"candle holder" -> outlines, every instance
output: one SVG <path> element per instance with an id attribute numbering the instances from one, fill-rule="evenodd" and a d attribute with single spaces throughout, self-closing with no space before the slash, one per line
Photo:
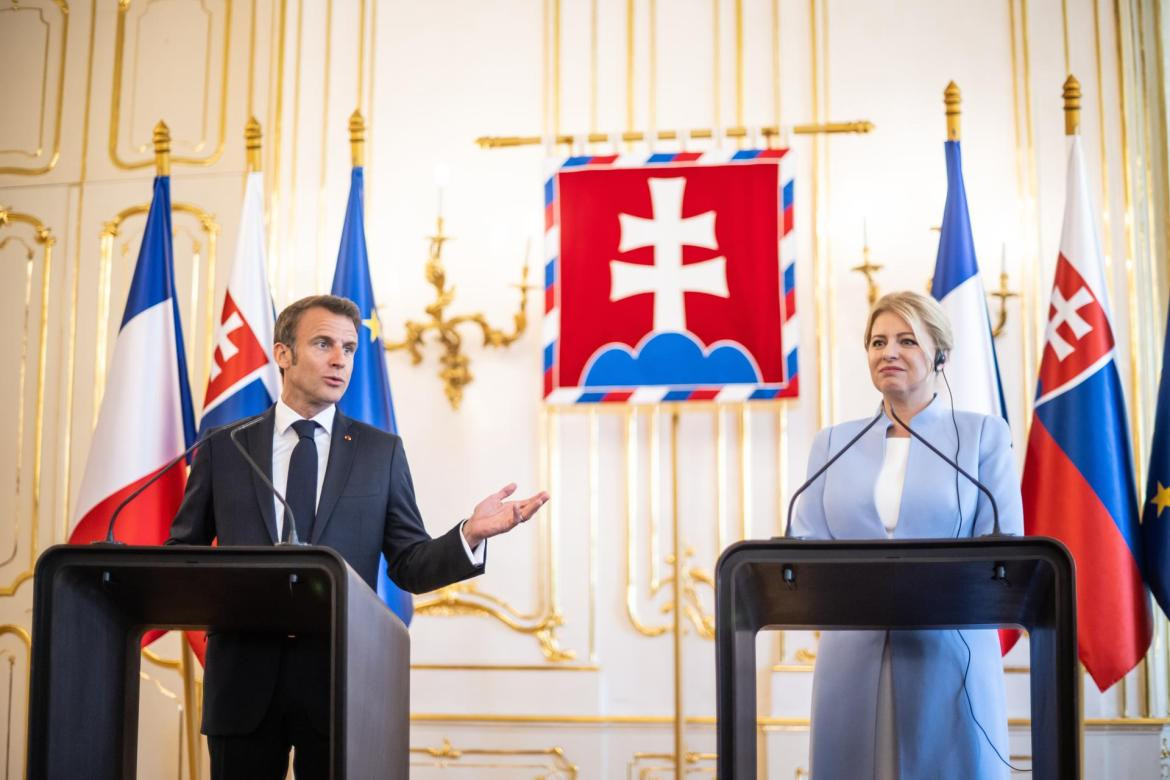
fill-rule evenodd
<path id="1" fill-rule="evenodd" d="M 999 302 L 999 309 L 996 323 L 992 330 L 993 338 L 999 338 L 1005 328 L 1008 314 L 1006 305 L 1008 300 L 1012 298 L 1019 297 L 1019 293 L 1012 290 L 1008 287 L 1009 276 L 1005 269 L 999 274 L 999 288 L 988 293 L 992 297 L 997 298 Z"/>
<path id="2" fill-rule="evenodd" d="M 870 309 L 874 306 L 879 296 L 880 291 L 876 281 L 876 273 L 885 267 L 880 264 L 876 264 L 871 261 L 870 248 L 867 241 L 863 244 L 862 255 L 862 263 L 849 270 L 862 274 L 865 278 L 867 285 L 867 298 Z"/>
<path id="3" fill-rule="evenodd" d="M 428 236 L 430 243 L 425 270 L 426 280 L 435 288 L 436 300 L 424 309 L 430 319 L 426 321 L 407 320 L 404 325 L 406 332 L 405 340 L 385 343 L 387 353 L 407 349 L 415 366 L 422 362 L 424 341 L 427 333 L 434 332 L 442 349 L 439 359 L 440 367 L 438 374 L 444 385 L 444 392 L 452 408 L 457 410 L 461 404 L 464 388 L 475 379 L 470 370 L 470 358 L 462 352 L 462 337 L 457 330 L 461 325 L 471 324 L 479 326 L 485 347 L 503 348 L 512 344 L 525 332 L 527 324 L 526 309 L 529 287 L 527 283 L 529 270 L 528 257 L 526 256 L 519 285 L 512 285 L 520 290 L 519 308 L 513 317 L 513 327 L 511 333 L 492 327 L 483 313 L 473 313 L 447 317 L 444 311 L 454 302 L 455 288 L 447 285 L 446 274 L 441 255 L 444 243 L 451 238 L 444 233 L 443 216 L 437 216 L 435 235 Z"/>

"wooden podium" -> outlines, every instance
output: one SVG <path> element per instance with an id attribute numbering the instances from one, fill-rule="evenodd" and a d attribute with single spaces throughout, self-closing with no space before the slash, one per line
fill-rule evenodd
<path id="1" fill-rule="evenodd" d="M 1031 659 L 1032 776 L 1039 779 L 1081 776 L 1080 711 L 1077 657 L 1074 564 L 1066 548 L 1055 540 L 1037 537 L 985 537 L 971 540 L 856 541 L 768 540 L 732 544 L 722 555 L 716 569 L 716 623 L 718 776 L 726 778 L 756 778 L 756 634 L 763 629 L 932 629 L 1022 627 L 1029 632 Z"/>
<path id="2" fill-rule="evenodd" d="M 331 777 L 336 778 L 404 778 L 408 777 L 409 695 L 409 638 L 405 627 L 334 550 L 321 547 L 136 547 L 97 545 L 50 547 L 36 565 L 28 736 L 28 778 L 133 778 L 136 774 L 140 639 L 147 628 L 326 634 L 332 637 L 331 690 Z"/>

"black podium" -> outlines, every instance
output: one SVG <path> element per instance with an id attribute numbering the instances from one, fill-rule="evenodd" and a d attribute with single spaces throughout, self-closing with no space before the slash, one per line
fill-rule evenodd
<path id="1" fill-rule="evenodd" d="M 56 546 L 46 551 L 36 564 L 28 735 L 28 778 L 133 778 L 136 774 L 140 640 L 143 630 L 154 628 L 266 631 L 284 634 L 318 633 L 332 636 L 331 685 L 331 777 L 339 779 L 408 777 L 409 641 L 406 629 L 336 552 L 323 547 L 182 547 Z"/>
<path id="2" fill-rule="evenodd" d="M 719 559 L 716 572 L 716 620 L 718 776 L 722 778 L 756 778 L 756 634 L 762 629 L 922 629 L 1022 627 L 1029 632 L 1031 656 L 1032 777 L 1038 778 L 1079 777 L 1081 765 L 1080 720 L 1073 562 L 1065 546 L 1049 538 L 987 537 L 970 540 L 862 541 L 806 541 L 781 539 L 743 542 L 730 546 Z"/>

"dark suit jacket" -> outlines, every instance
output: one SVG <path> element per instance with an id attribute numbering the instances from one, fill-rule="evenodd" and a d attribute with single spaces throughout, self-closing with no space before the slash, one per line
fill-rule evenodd
<path id="1" fill-rule="evenodd" d="M 403 589 L 415 593 L 426 592 L 483 572 L 469 561 L 459 535 L 459 524 L 437 539 L 428 536 L 417 508 L 411 476 L 400 438 L 335 412 L 327 467 L 308 543 L 335 548 L 372 589 L 376 587 L 379 553 L 386 555 L 388 575 Z M 231 425 L 211 432 L 196 451 L 183 502 L 174 520 L 167 544 L 225 545 L 266 545 L 277 543 L 273 495 L 244 460 L 228 436 Z M 210 735 L 246 734 L 254 730 L 269 707 L 275 689 L 282 652 L 290 651 L 283 635 L 209 633 L 205 667 L 203 732 Z M 294 652 L 309 654 L 320 672 L 304 680 L 311 700 L 322 704 L 313 719 L 324 734 L 328 728 L 328 644 L 324 637 L 298 639 Z M 275 407 L 268 408 L 259 423 L 238 435 L 250 454 L 271 477 Z"/>

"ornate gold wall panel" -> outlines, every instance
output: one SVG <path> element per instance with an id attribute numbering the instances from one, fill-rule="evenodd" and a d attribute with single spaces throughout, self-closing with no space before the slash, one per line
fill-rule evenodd
<path id="1" fill-rule="evenodd" d="M 23 265 L 23 273 L 13 275 L 21 278 L 22 308 L 10 310 L 21 321 L 7 332 L 20 333 L 19 354 L 9 356 L 17 366 L 16 378 L 15 428 L 9 440 L 15 442 L 11 493 L 13 504 L 11 512 L 12 538 L 6 549 L 0 549 L 0 570 L 18 560 L 28 560 L 15 576 L 0 587 L 0 597 L 12 596 L 20 585 L 32 577 L 38 545 L 40 514 L 46 362 L 53 247 L 56 241 L 49 228 L 36 217 L 0 208 L 0 262 L 15 260 Z M 31 480 L 25 470 L 25 443 L 31 427 L 33 446 Z M 27 388 L 30 376 L 35 376 L 33 411 L 31 420 L 26 417 L 28 393 Z M 22 539 L 22 528 L 27 521 L 27 540 Z M 0 279 L 6 278 L 8 268 L 4 268 Z M 36 356 L 30 364 L 30 350 Z M 22 554 L 22 542 L 28 546 Z"/>
<path id="2" fill-rule="evenodd" d="M 24 752 L 21 747 L 27 735 L 28 693 L 31 653 L 31 638 L 29 632 L 22 626 L 12 624 L 0 625 L 0 637 L 11 636 L 18 638 L 23 653 L 21 658 L 5 649 L 0 649 L 0 657 L 5 663 L 0 668 L 0 674 L 6 678 L 3 686 L 6 690 L 2 704 L 6 715 L 6 728 L 5 739 L 7 747 L 4 759 L 4 777 L 13 776 L 13 746 L 18 757 L 22 757 Z M 17 670 L 18 662 L 22 667 L 23 675 Z M 18 723 L 23 725 L 20 729 L 15 728 Z"/>
<path id="3" fill-rule="evenodd" d="M 557 589 L 560 575 L 557 560 L 557 528 L 559 513 L 556 502 L 551 502 L 537 518 L 541 548 L 537 566 L 543 573 L 538 588 L 536 608 L 530 611 L 519 609 L 503 598 L 481 591 L 474 581 L 458 583 L 415 599 L 415 614 L 449 617 L 456 616 L 479 615 L 494 619 L 513 631 L 534 637 L 545 660 L 559 665 L 575 660 L 578 652 L 562 648 L 556 632 L 566 622 L 559 604 Z M 556 416 L 548 416 L 545 427 L 546 435 L 542 440 L 544 449 L 541 461 L 547 464 L 548 480 L 556 480 L 560 470 L 559 463 L 558 432 Z M 464 666 L 442 664 L 438 668 L 457 669 Z M 547 481 L 551 493 L 556 491 L 555 481 Z M 500 665 L 491 668 L 504 669 L 520 668 Z M 591 557 L 597 556 L 594 550 L 589 553 Z M 589 654 L 592 659 L 593 650 L 590 646 Z"/>
<path id="4" fill-rule="evenodd" d="M 577 767 L 567 759 L 561 747 L 542 749 L 512 748 L 457 748 L 445 737 L 439 747 L 410 747 L 412 775 L 421 774 L 427 769 L 440 770 L 445 774 L 449 772 L 456 776 L 480 777 L 489 772 L 496 776 L 504 776 L 503 772 L 520 773 L 550 780 L 561 778 L 572 780 L 577 779 Z"/>
<path id="5" fill-rule="evenodd" d="M 212 166 L 221 156 L 225 148 L 231 35 L 231 0 L 184 0 L 165 4 L 130 0 L 119 0 L 115 37 L 108 148 L 112 163 L 124 171 L 154 166 L 152 128 L 161 116 L 172 130 L 172 165 Z"/>
<path id="6" fill-rule="evenodd" d="M 66 45 L 68 39 L 69 7 L 65 0 L 8 0 L 8 4 L 0 7 L 0 72 L 8 74 L 5 91 L 5 136 L 0 142 L 0 174 L 39 175 L 51 171 L 59 161 L 65 77 Z"/>

